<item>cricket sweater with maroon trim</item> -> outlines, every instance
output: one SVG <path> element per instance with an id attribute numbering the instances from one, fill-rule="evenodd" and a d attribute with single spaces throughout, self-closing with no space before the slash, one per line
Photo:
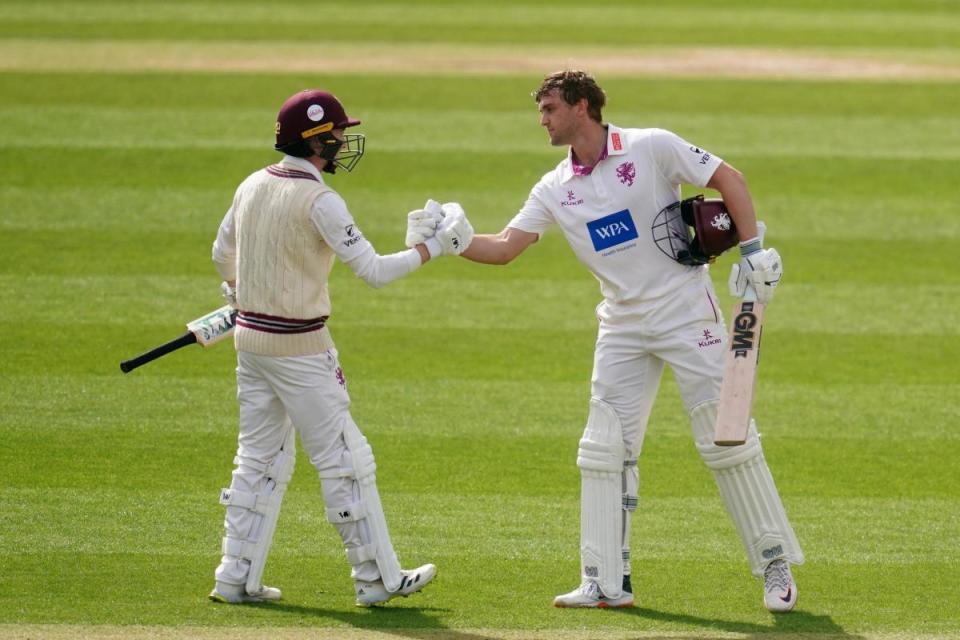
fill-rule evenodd
<path id="1" fill-rule="evenodd" d="M 309 172 L 277 164 L 254 173 L 241 184 L 236 195 L 233 209 L 237 247 L 237 294 L 239 310 L 235 334 L 235 345 L 238 350 L 273 356 L 294 356 L 315 354 L 334 347 L 334 343 L 325 324 L 331 312 L 328 277 L 336 256 L 309 218 L 314 200 L 331 189 Z"/>

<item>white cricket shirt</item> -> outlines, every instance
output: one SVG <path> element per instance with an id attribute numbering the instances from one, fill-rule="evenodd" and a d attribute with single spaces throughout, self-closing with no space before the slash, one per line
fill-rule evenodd
<path id="1" fill-rule="evenodd" d="M 686 183 L 704 187 L 722 162 L 720 158 L 687 142 L 672 132 L 660 129 L 622 129 L 609 124 L 606 154 L 587 175 L 576 175 L 571 153 L 534 186 L 525 204 L 507 226 L 542 235 L 551 224 L 559 225 L 576 256 L 599 280 L 604 298 L 613 303 L 637 302 L 658 298 L 680 287 L 707 268 L 681 265 L 661 251 L 654 242 L 652 228 L 658 212 L 680 199 L 680 184 Z"/>

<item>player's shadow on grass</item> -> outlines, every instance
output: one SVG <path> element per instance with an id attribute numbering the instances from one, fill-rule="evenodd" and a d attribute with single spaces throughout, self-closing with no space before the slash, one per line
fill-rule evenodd
<path id="1" fill-rule="evenodd" d="M 782 633 L 801 634 L 805 638 L 812 640 L 819 637 L 853 640 L 866 640 L 861 636 L 846 633 L 830 616 L 814 614 L 796 610 L 788 614 L 773 615 L 773 625 L 765 625 L 727 620 L 713 619 L 677 613 L 670 613 L 642 607 L 635 607 L 628 609 L 620 609 L 625 613 L 656 621 L 676 623 L 714 629 L 719 632 L 745 634 L 747 638 L 769 638 L 772 632 Z M 705 637 L 698 635 L 698 640 L 708 640 L 709 636 Z"/>
<path id="2" fill-rule="evenodd" d="M 432 612 L 439 614 L 449 613 L 448 609 L 432 607 L 405 607 L 385 608 L 373 607 L 352 612 L 340 610 L 279 603 L 269 603 L 270 611 L 283 611 L 301 617 L 312 617 L 338 621 L 359 629 L 375 630 L 379 633 L 394 635 L 404 638 L 436 640 L 438 638 L 445 640 L 497 640 L 488 636 L 449 629 L 437 617 L 425 614 Z"/>

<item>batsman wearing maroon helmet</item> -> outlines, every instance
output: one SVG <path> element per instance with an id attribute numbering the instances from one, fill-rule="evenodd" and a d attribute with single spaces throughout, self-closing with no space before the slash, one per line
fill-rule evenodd
<path id="1" fill-rule="evenodd" d="M 351 416 L 347 387 L 330 328 L 332 311 L 327 278 L 335 260 L 340 259 L 364 282 L 378 288 L 417 269 L 432 257 L 459 254 L 473 233 L 464 217 L 444 216 L 442 206 L 432 201 L 408 215 L 407 237 L 432 236 L 400 252 L 380 256 L 363 234 L 342 197 L 325 182 L 323 174 L 352 170 L 364 154 L 364 135 L 345 133 L 361 121 L 348 117 L 340 101 L 328 91 L 308 90 L 296 93 L 284 102 L 277 117 L 275 149 L 283 154 L 281 161 L 256 171 L 240 184 L 220 225 L 213 247 L 213 260 L 223 279 L 224 296 L 238 309 L 235 333 L 239 411 L 238 445 L 230 487 L 221 491 L 220 501 L 226 508 L 222 554 L 210 598 L 217 602 L 240 603 L 280 600 L 280 589 L 263 585 L 262 578 L 283 497 L 294 469 L 296 434 L 319 476 L 328 519 L 342 538 L 359 606 L 370 606 L 422 590 L 434 577 L 437 569 L 431 564 L 404 571 L 395 555 L 377 488 L 373 450 Z"/>

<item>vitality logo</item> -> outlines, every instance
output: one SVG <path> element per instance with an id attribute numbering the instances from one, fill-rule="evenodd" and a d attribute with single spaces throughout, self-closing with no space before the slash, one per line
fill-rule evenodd
<path id="1" fill-rule="evenodd" d="M 598 252 L 634 239 L 638 238 L 638 233 L 628 209 L 621 211 L 587 223 L 586 225 L 595 250 Z"/>
<path id="2" fill-rule="evenodd" d="M 344 226 L 345 237 L 346 236 L 342 243 L 346 247 L 350 247 L 359 242 L 363 237 L 363 236 L 359 229 L 352 224 Z"/>

